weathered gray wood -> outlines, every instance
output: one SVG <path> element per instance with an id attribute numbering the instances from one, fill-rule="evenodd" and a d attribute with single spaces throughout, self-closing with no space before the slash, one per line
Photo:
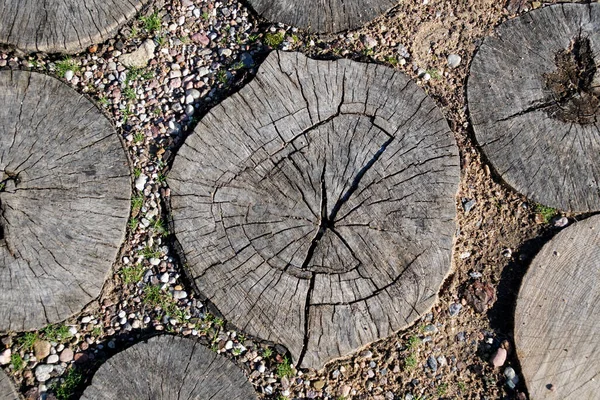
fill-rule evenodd
<path id="1" fill-rule="evenodd" d="M 468 87 L 468 103 L 476 137 L 484 152 L 499 174 L 510 186 L 537 202 L 563 210 L 587 212 L 600 209 L 600 125 L 600 75 L 595 64 L 600 64 L 600 3 L 587 4 L 559 4 L 536 10 L 504 23 L 497 28 L 495 35 L 487 37 L 472 61 Z"/>
<path id="2" fill-rule="evenodd" d="M 229 321 L 251 334 L 287 346 L 298 365 L 315 368 L 407 326 L 434 304 L 440 284 L 449 271 L 455 212 L 454 198 L 460 174 L 456 144 L 445 120 L 431 99 L 403 74 L 386 67 L 343 60 L 331 62 L 311 60 L 298 53 L 273 52 L 261 66 L 254 81 L 207 114 L 180 150 L 168 178 L 172 193 L 172 209 L 175 231 L 198 289 L 212 301 Z"/>
<path id="3" fill-rule="evenodd" d="M 19 398 L 8 376 L 0 369 L 0 400 L 18 400 Z"/>
<path id="4" fill-rule="evenodd" d="M 42 74 L 19 71 L 1 71 L 0 77 L 0 171 L 2 182 L 0 186 L 0 319 L 0 331 L 21 331 L 35 329 L 60 321 L 78 312 L 88 303 L 98 296 L 124 237 L 130 204 L 131 184 L 126 154 L 112 124 L 93 103 L 58 80 Z"/>
<path id="5" fill-rule="evenodd" d="M 333 33 L 358 28 L 389 10 L 398 3 L 398 0 L 302 0 L 298 1 L 282 0 L 248 0 L 258 14 L 266 19 L 305 29 L 311 32 L 322 33 Z"/>
<path id="6" fill-rule="evenodd" d="M 145 343 L 139 343 L 112 357 L 101 366 L 94 376 L 91 384 L 82 395 L 81 400 L 109 400 L 118 399 L 129 400 L 150 399 L 173 400 L 194 399 L 229 400 L 238 399 L 249 400 L 257 398 L 252 386 L 241 369 L 227 359 L 216 354 L 194 340 L 166 335 L 162 335 L 150 339 Z"/>
<path id="7" fill-rule="evenodd" d="M 519 294 L 515 315 L 515 337 L 516 349 L 531 399 L 555 399 L 565 400 L 596 399 L 600 390 L 600 348 L 597 343 L 600 330 L 600 216 L 595 216 L 568 227 L 547 243 L 533 261 L 523 281 Z"/>
<path id="8" fill-rule="evenodd" d="M 0 43 L 7 44 L 29 52 L 72 53 L 83 51 L 91 44 L 103 42 L 116 34 L 117 30 L 136 14 L 150 0 L 98 0 L 88 1 L 40 0 L 0 0 Z"/>

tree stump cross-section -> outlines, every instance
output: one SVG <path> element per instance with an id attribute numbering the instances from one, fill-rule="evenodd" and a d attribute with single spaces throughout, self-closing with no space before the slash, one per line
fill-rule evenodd
<path id="1" fill-rule="evenodd" d="M 195 399 L 227 400 L 236 399 L 250 400 L 257 398 L 253 388 L 241 369 L 224 357 L 219 356 L 194 340 L 166 335 L 150 338 L 146 343 L 139 343 L 108 359 L 99 369 L 94 376 L 91 384 L 82 395 L 81 400 L 105 400 L 119 399 L 128 400 L 151 399 L 172 400 Z"/>
<path id="2" fill-rule="evenodd" d="M 516 349 L 531 399 L 596 399 L 600 390 L 600 349 L 598 345 L 598 334 L 600 327 L 600 215 L 576 223 L 562 231 L 546 244 L 532 262 L 523 280 L 517 301 L 515 316 L 515 339 Z"/>
<path id="3" fill-rule="evenodd" d="M 259 15 L 271 21 L 283 23 L 317 33 L 335 33 L 346 30 L 358 28 L 394 7 L 399 2 L 395 0 L 337 0 L 325 2 L 318 0 L 305 0 L 293 2 L 286 0 L 250 0 L 250 4 Z"/>
<path id="4" fill-rule="evenodd" d="M 73 53 L 82 51 L 91 44 L 103 42 L 112 37 L 117 31 L 122 26 L 138 12 L 149 0 L 130 0 L 126 1 L 116 0 L 73 1 L 55 0 L 0 0 L 0 43 L 8 44 L 28 52 Z"/>
<path id="5" fill-rule="evenodd" d="M 535 10 L 499 25 L 494 36 L 486 38 L 472 61 L 467 90 L 469 109 L 476 137 L 487 157 L 498 173 L 510 186 L 537 202 L 559 209 L 578 212 L 600 211 L 600 83 L 600 7 L 600 3 L 585 4 L 558 4 Z"/>
<path id="6" fill-rule="evenodd" d="M 455 194 L 460 176 L 456 144 L 445 120 L 431 99 L 404 75 L 386 67 L 343 60 L 331 62 L 311 60 L 298 53 L 273 52 L 260 67 L 255 80 L 206 115 L 178 153 L 168 179 L 172 191 L 171 202 L 175 232 L 198 290 L 212 301 L 230 322 L 254 336 L 286 345 L 299 366 L 315 368 L 408 326 L 433 305 L 440 285 L 451 267 L 450 257 L 455 227 Z"/>
<path id="7" fill-rule="evenodd" d="M 22 331 L 38 329 L 48 324 L 61 321 L 76 313 L 98 296 L 123 240 L 130 206 L 131 182 L 126 154 L 112 124 L 93 103 L 58 80 L 42 74 L 19 71 L 1 71 L 0 76 L 0 198 L 0 331 Z"/>
<path id="8" fill-rule="evenodd" d="M 0 400 L 18 400 L 19 398 L 8 376 L 0 369 Z"/>

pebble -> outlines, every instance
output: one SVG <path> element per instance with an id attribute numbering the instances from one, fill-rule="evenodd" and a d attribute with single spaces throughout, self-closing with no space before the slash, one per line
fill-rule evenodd
<path id="1" fill-rule="evenodd" d="M 69 348 L 65 348 L 60 354 L 60 360 L 61 362 L 65 362 L 67 363 L 73 360 L 74 356 L 74 355 L 73 351 Z"/>
<path id="2" fill-rule="evenodd" d="M 174 299 L 178 300 L 183 299 L 185 299 L 188 295 L 186 291 L 179 290 L 175 290 L 173 293 L 173 295 Z"/>
<path id="3" fill-rule="evenodd" d="M 369 35 L 365 35 L 364 37 L 363 35 L 362 41 L 366 49 L 372 49 L 378 45 L 378 43 L 376 39 Z"/>
<path id="4" fill-rule="evenodd" d="M 56 364 L 59 360 L 59 356 L 55 354 L 51 354 L 53 355 L 48 356 L 47 361 L 46 359 L 47 364 Z"/>
<path id="5" fill-rule="evenodd" d="M 64 77 L 67 81 L 71 81 L 73 79 L 74 75 L 74 71 L 70 70 L 67 70 L 64 75 Z"/>
<path id="6" fill-rule="evenodd" d="M 325 382 L 323 380 L 319 380 L 315 382 L 314 381 L 313 386 L 316 390 L 321 391 L 325 385 Z"/>
<path id="7" fill-rule="evenodd" d="M 460 64 L 462 59 L 461 58 L 459 55 L 455 54 L 450 54 L 447 58 L 447 62 L 449 67 L 453 69 L 457 68 Z"/>
<path id="8" fill-rule="evenodd" d="M 7 349 L 0 353 L 0 365 L 5 365 L 10 363 L 12 352 L 11 354 L 11 349 Z"/>
<path id="9" fill-rule="evenodd" d="M 35 357 L 39 360 L 40 360 L 44 359 L 50 355 L 51 345 L 49 342 L 45 341 L 36 341 L 34 345 L 34 351 Z"/>
<path id="10" fill-rule="evenodd" d="M 427 365 L 431 368 L 433 372 L 436 372 L 438 368 L 438 363 L 435 357 L 431 356 L 429 356 L 427 360 Z"/>
<path id="11" fill-rule="evenodd" d="M 147 181 L 148 177 L 144 174 L 140 174 L 140 175 L 135 181 L 135 186 L 138 191 L 143 191 Z"/>
<path id="12" fill-rule="evenodd" d="M 554 221 L 554 227 L 561 228 L 566 226 L 570 223 L 569 222 L 568 218 L 564 217 L 565 216 L 559 218 Z"/>
<path id="13" fill-rule="evenodd" d="M 53 365 L 41 364 L 36 367 L 35 372 L 35 376 L 37 381 L 40 382 L 44 382 L 50 379 L 52 371 L 53 371 L 54 367 Z"/>
<path id="14" fill-rule="evenodd" d="M 141 68 L 146 67 L 148 63 L 154 56 L 156 46 L 153 40 L 147 39 L 142 44 L 138 49 L 131 53 L 127 54 L 121 55 L 120 62 L 127 67 L 132 67 Z"/>
<path id="15" fill-rule="evenodd" d="M 492 357 L 491 362 L 494 366 L 495 367 L 501 367 L 505 363 L 507 355 L 507 351 L 504 348 L 500 347 L 495 353 Z"/>
<path id="16" fill-rule="evenodd" d="M 462 305 L 459 303 L 454 303 L 449 306 L 449 313 L 451 317 L 453 317 L 457 316 L 462 308 Z"/>

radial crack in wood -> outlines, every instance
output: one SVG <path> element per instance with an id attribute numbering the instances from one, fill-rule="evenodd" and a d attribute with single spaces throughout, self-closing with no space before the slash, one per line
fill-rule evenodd
<path id="1" fill-rule="evenodd" d="M 585 212 L 600 210 L 600 74 L 597 67 L 600 63 L 600 3 L 586 4 L 559 4 L 532 11 L 499 26 L 494 36 L 486 38 L 472 61 L 467 91 L 469 109 L 476 138 L 492 165 L 505 182 L 534 201 L 563 210 Z"/>
<path id="2" fill-rule="evenodd" d="M 397 4 L 399 0 L 304 0 L 292 2 L 285 0 L 249 0 L 250 4 L 259 15 L 273 22 L 280 22 L 316 33 L 335 33 L 346 30 L 356 29 L 386 12 Z"/>
<path id="3" fill-rule="evenodd" d="M 459 178 L 458 150 L 447 124 L 431 99 L 403 74 L 386 67 L 349 61 L 314 61 L 298 53 L 273 52 L 260 67 L 254 80 L 205 116 L 179 151 L 169 176 L 174 231 L 182 246 L 189 270 L 200 292 L 209 298 L 229 321 L 251 334 L 287 346 L 299 366 L 316 368 L 408 326 L 434 304 L 441 283 L 449 271 L 455 221 L 454 199 Z"/>
<path id="4" fill-rule="evenodd" d="M 84 50 L 91 44 L 103 42 L 115 35 L 117 30 L 141 10 L 148 0 L 130 0 L 126 1 L 114 0 L 75 1 L 53 0 L 0 0 L 0 42 L 30 52 L 69 53 L 76 53 Z"/>
<path id="5" fill-rule="evenodd" d="M 82 395 L 81 400 L 108 400 L 119 399 L 128 400 L 151 399 L 172 400 L 193 399 L 229 400 L 238 399 L 249 400 L 257 398 L 253 388 L 241 369 L 224 357 L 218 355 L 194 340 L 166 335 L 150 338 L 147 342 L 137 344 L 110 358 L 100 367 L 94 376 L 91 384 Z"/>
<path id="6" fill-rule="evenodd" d="M 9 377 L 0 369 L 0 400 L 18 400 L 19 397 Z"/>
<path id="7" fill-rule="evenodd" d="M 531 399 L 596 399 L 600 390 L 600 348 L 598 344 L 598 334 L 600 327 L 600 216 L 594 216 L 571 226 L 562 231 L 546 244 L 532 262 L 523 280 L 517 301 L 515 316 L 515 344 L 524 377 Z"/>
<path id="8" fill-rule="evenodd" d="M 112 124 L 93 103 L 58 80 L 42 74 L 19 71 L 1 71 L 0 76 L 0 229 L 2 236 L 0 240 L 0 331 L 27 331 L 61 321 L 76 313 L 98 296 L 124 238 L 130 204 L 131 182 L 126 154 Z"/>

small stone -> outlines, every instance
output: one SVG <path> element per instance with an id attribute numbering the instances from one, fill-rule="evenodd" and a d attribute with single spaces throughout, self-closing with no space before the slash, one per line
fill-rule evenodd
<path id="1" fill-rule="evenodd" d="M 476 202 L 476 200 L 474 199 L 463 199 L 462 201 L 462 205 L 465 212 L 465 213 L 469 213 L 471 209 L 475 206 Z"/>
<path id="2" fill-rule="evenodd" d="M 322 380 L 319 380 L 315 382 L 314 381 L 313 386 L 316 390 L 321 391 L 323 388 L 325 384 L 326 383 Z"/>
<path id="3" fill-rule="evenodd" d="M 438 363 L 435 357 L 431 356 L 429 356 L 427 360 L 427 365 L 431 368 L 433 372 L 436 372 L 438 368 Z"/>
<path id="4" fill-rule="evenodd" d="M 456 54 L 450 54 L 447 58 L 447 62 L 450 68 L 454 69 L 456 68 L 460 65 L 461 61 L 462 60 L 460 56 Z"/>
<path id="5" fill-rule="evenodd" d="M 138 191 L 143 191 L 148 178 L 145 174 L 141 174 L 135 181 L 135 186 Z"/>
<path id="6" fill-rule="evenodd" d="M 462 305 L 459 303 L 454 303 L 449 306 L 449 313 L 451 317 L 453 317 L 457 316 L 462 308 Z"/>
<path id="7" fill-rule="evenodd" d="M 343 385 L 340 389 L 340 395 L 343 397 L 348 397 L 352 389 L 351 388 L 349 385 Z"/>
<path id="8" fill-rule="evenodd" d="M 232 50 L 225 48 L 218 50 L 218 54 L 223 57 L 230 57 L 232 54 Z"/>
<path id="9" fill-rule="evenodd" d="M 185 299 L 188 295 L 186 291 L 179 290 L 175 290 L 173 293 L 173 295 L 174 299 L 178 300 L 183 299 Z"/>
<path id="10" fill-rule="evenodd" d="M 69 348 L 66 348 L 61 352 L 60 357 L 60 361 L 66 363 L 72 361 L 74 357 L 74 355 L 73 351 Z"/>
<path id="11" fill-rule="evenodd" d="M 371 49 L 377 46 L 378 44 L 377 40 L 373 38 L 373 37 L 369 35 L 365 35 L 362 39 L 362 43 L 363 43 L 366 49 Z"/>
<path id="12" fill-rule="evenodd" d="M 11 349 L 7 349 L 0 353 L 0 365 L 5 365 L 10 363 L 12 352 L 11 354 Z"/>
<path id="13" fill-rule="evenodd" d="M 50 375 L 52 372 L 54 368 L 54 366 L 45 364 L 41 364 L 36 367 L 35 372 L 35 376 L 37 381 L 40 382 L 44 382 L 50 379 Z"/>
<path id="14" fill-rule="evenodd" d="M 157 258 L 150 258 L 149 263 L 150 261 L 150 264 L 154 266 L 158 266 L 160 264 L 161 260 Z"/>
<path id="15" fill-rule="evenodd" d="M 373 353 L 372 352 L 368 350 L 364 350 L 358 355 L 361 357 L 367 358 L 371 358 L 373 355 Z"/>
<path id="16" fill-rule="evenodd" d="M 561 228 L 566 226 L 570 223 L 569 222 L 568 218 L 567 218 L 563 216 L 564 217 L 562 217 L 555 219 L 553 223 L 554 227 Z"/>
<path id="17" fill-rule="evenodd" d="M 74 356 L 74 362 L 78 364 L 82 364 L 88 361 L 89 357 L 87 354 L 83 353 L 76 353 Z"/>
<path id="18" fill-rule="evenodd" d="M 509 380 L 514 380 L 516 377 L 516 373 L 512 367 L 507 367 L 504 371 L 504 376 Z"/>
<path id="19" fill-rule="evenodd" d="M 498 349 L 491 359 L 492 364 L 496 367 L 500 367 L 505 363 L 507 355 L 507 351 L 503 348 L 498 348 Z"/>
<path id="20" fill-rule="evenodd" d="M 86 316 L 82 318 L 81 321 L 82 324 L 86 324 L 90 323 L 93 319 L 94 318 L 90 316 Z"/>
<path id="21" fill-rule="evenodd" d="M 45 341 L 36 341 L 34 345 L 34 353 L 37 360 L 42 360 L 46 358 L 50 353 L 51 348 L 51 344 L 49 342 Z"/>
<path id="22" fill-rule="evenodd" d="M 49 364 L 56 364 L 59 360 L 59 356 L 55 354 L 48 356 L 47 360 L 45 361 Z"/>
<path id="23" fill-rule="evenodd" d="M 71 70 L 67 70 L 64 75 L 64 77 L 67 81 L 71 81 L 72 80 L 74 76 L 74 72 Z"/>
<path id="24" fill-rule="evenodd" d="M 204 46 L 208 46 L 210 43 L 210 39 L 204 34 L 200 33 L 196 33 L 191 36 L 192 41 L 193 41 L 196 43 L 198 43 Z"/>
<path id="25" fill-rule="evenodd" d="M 146 67 L 148 63 L 154 56 L 156 46 L 153 40 L 147 39 L 142 44 L 138 49 L 131 53 L 125 54 L 120 57 L 120 62 L 127 67 L 134 67 L 141 68 Z"/>
<path id="26" fill-rule="evenodd" d="M 225 349 L 227 350 L 231 350 L 233 347 L 233 341 L 229 340 L 228 340 L 225 345 Z"/>
<path id="27" fill-rule="evenodd" d="M 166 273 L 161 274 L 159 278 L 160 282 L 163 283 L 168 283 L 170 278 L 169 273 L 165 272 Z"/>

